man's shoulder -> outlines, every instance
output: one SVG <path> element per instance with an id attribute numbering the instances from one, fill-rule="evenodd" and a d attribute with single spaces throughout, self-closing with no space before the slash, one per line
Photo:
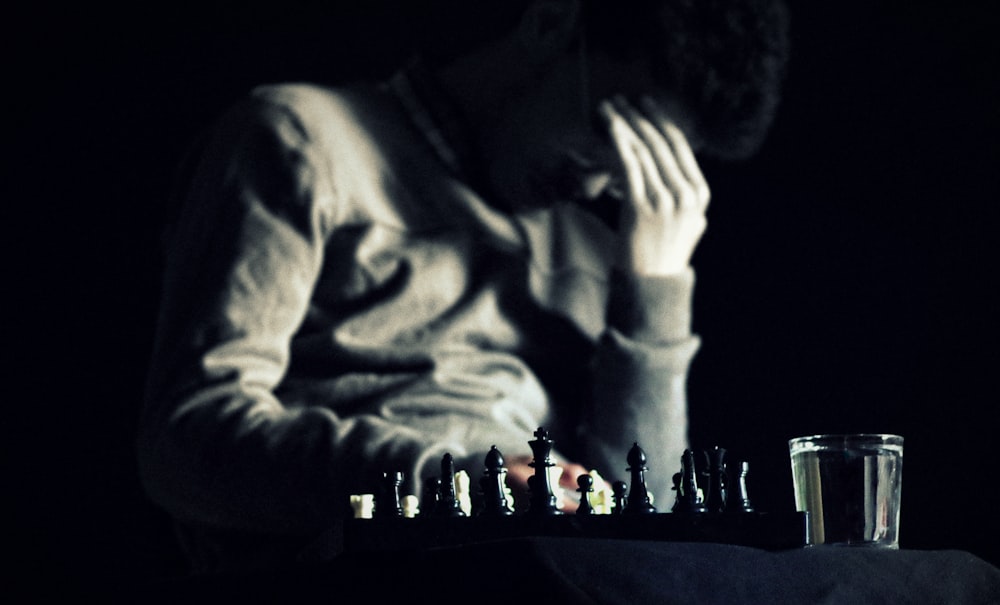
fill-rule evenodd
<path id="1" fill-rule="evenodd" d="M 401 139 L 407 140 L 408 122 L 398 103 L 380 83 L 360 82 L 335 86 L 311 83 L 285 83 L 261 85 L 251 90 L 244 105 L 244 110 L 249 109 L 251 122 L 263 125 L 266 129 L 298 133 L 294 138 L 320 145 L 335 157 L 340 149 L 356 154 L 359 148 L 375 148 L 384 149 Z"/>
<path id="2" fill-rule="evenodd" d="M 379 87 L 374 84 L 362 82 L 340 85 L 328 85 L 310 82 L 283 82 L 263 84 L 254 87 L 249 94 L 251 98 L 259 101 L 296 107 L 308 107 L 315 104 L 325 104 L 332 105 L 353 104 L 361 101 L 362 97 L 378 95 Z"/>
<path id="3" fill-rule="evenodd" d="M 280 109 L 295 115 L 306 122 L 314 121 L 321 124 L 329 124 L 341 121 L 356 123 L 364 115 L 384 112 L 390 108 L 386 103 L 384 90 L 375 83 L 357 83 L 335 86 L 304 82 L 297 83 L 282 83 L 257 86 L 249 94 L 250 102 Z"/>

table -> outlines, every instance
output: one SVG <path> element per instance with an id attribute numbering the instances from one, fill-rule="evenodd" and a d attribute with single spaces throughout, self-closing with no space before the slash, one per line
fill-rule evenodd
<path id="1" fill-rule="evenodd" d="M 656 605 L 707 603 L 746 604 L 816 603 L 862 605 L 871 603 L 955 605 L 1000 603 L 1000 569 L 967 552 L 955 550 L 886 550 L 834 547 L 810 547 L 775 551 L 725 544 L 548 537 L 523 537 L 474 544 L 405 551 L 352 553 L 330 561 L 250 574 L 225 574 L 192 578 L 173 584 L 150 587 L 143 601 L 181 602 L 312 603 L 336 602 L 363 603 L 450 603 L 473 605 L 480 603 L 544 603 Z"/>

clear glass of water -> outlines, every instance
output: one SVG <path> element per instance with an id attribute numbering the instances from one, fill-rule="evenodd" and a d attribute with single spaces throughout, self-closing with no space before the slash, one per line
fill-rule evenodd
<path id="1" fill-rule="evenodd" d="M 889 434 L 842 434 L 808 436 L 791 439 L 789 444 L 796 509 L 809 513 L 807 545 L 823 545 L 898 548 L 903 448 L 903 437 Z"/>

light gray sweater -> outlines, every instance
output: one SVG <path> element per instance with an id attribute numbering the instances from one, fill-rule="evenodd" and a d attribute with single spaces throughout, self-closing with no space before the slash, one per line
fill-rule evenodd
<path id="1" fill-rule="evenodd" d="M 334 89 L 302 84 L 261 87 L 219 121 L 199 147 L 178 189 L 184 204 L 169 238 L 160 317 L 138 441 L 141 476 L 150 496 L 185 527 L 262 536 L 314 536 L 347 513 L 348 494 L 368 492 L 383 471 L 403 471 L 405 492 L 418 493 L 420 478 L 436 475 L 446 451 L 476 480 L 491 444 L 507 455 L 530 454 L 527 443 L 539 425 L 551 430 L 560 454 L 597 470 L 605 477 L 627 479 L 625 455 L 634 441 L 649 455 L 648 486 L 660 503 L 670 502 L 670 479 L 686 445 L 685 379 L 699 340 L 689 333 L 693 273 L 676 278 L 637 280 L 610 270 L 613 232 L 575 204 L 555 202 L 545 209 L 515 214 L 494 207 L 448 163 L 451 147 L 399 75 L 393 86 L 363 85 Z"/>

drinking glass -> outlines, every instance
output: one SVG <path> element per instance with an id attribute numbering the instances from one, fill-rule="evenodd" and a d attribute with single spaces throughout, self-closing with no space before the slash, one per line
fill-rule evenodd
<path id="1" fill-rule="evenodd" d="M 903 436 L 887 434 L 839 434 L 806 436 L 790 439 L 789 445 L 796 510 L 808 512 L 807 545 L 861 546 L 898 549 L 903 447 Z"/>

